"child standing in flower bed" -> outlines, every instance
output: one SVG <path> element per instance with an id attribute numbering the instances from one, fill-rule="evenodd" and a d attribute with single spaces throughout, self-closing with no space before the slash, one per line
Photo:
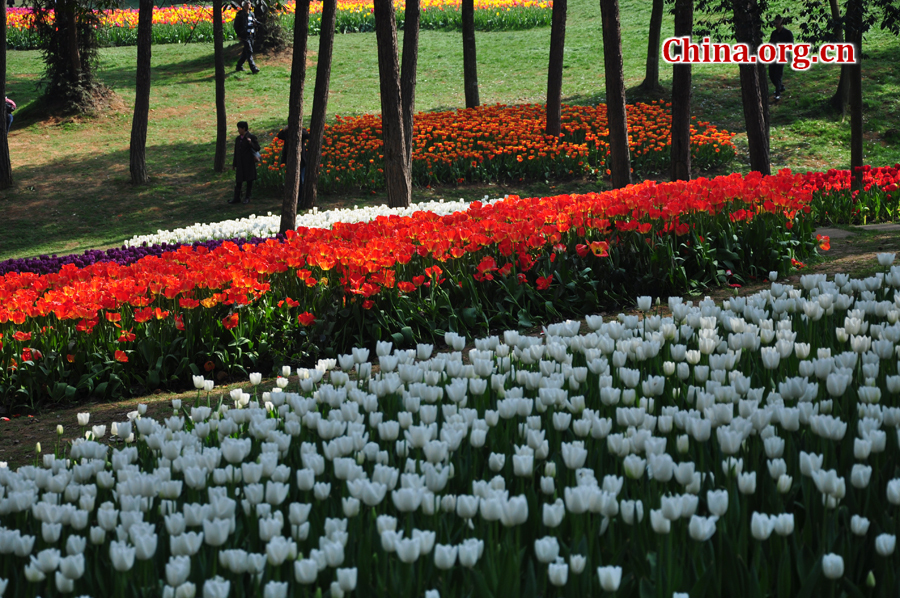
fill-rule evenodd
<path id="1" fill-rule="evenodd" d="M 257 177 L 256 166 L 260 159 L 260 146 L 255 135 L 249 133 L 249 124 L 245 121 L 241 121 L 236 124 L 240 135 L 236 138 L 233 161 L 233 168 L 236 172 L 236 181 L 233 198 L 227 203 L 234 204 L 241 202 L 241 185 L 246 181 L 246 193 L 242 203 L 247 204 L 251 199 L 253 183 Z"/>

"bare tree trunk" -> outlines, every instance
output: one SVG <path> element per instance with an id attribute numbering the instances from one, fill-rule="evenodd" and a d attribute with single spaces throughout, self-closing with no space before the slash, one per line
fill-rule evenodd
<path id="1" fill-rule="evenodd" d="M 846 117 L 849 101 L 849 65 L 842 65 L 838 86 L 830 101 L 831 106 L 837 111 L 841 113 L 842 117 Z M 834 34 L 836 42 L 840 43 L 844 41 L 844 33 L 840 21 L 841 17 L 840 10 L 837 0 L 830 0 L 830 5 L 832 20 L 834 23 Z"/>
<path id="2" fill-rule="evenodd" d="M 763 104 L 764 99 L 762 95 L 759 78 L 759 69 L 754 65 L 740 65 L 739 69 L 742 92 L 742 100 L 745 123 L 747 131 L 750 162 L 751 170 L 757 171 L 763 174 L 770 174 L 771 170 L 768 141 Z"/>
<path id="3" fill-rule="evenodd" d="M 303 93 L 305 82 L 310 0 L 298 0 L 296 5 L 293 41 L 293 52 L 288 112 L 288 136 L 285 142 L 287 149 L 286 156 L 284 193 L 281 212 L 280 231 L 282 233 L 296 228 L 298 196 L 301 190 L 302 126 Z"/>
<path id="4" fill-rule="evenodd" d="M 606 79 L 607 113 L 610 152 L 608 164 L 612 186 L 616 188 L 621 188 L 631 183 L 630 153 L 627 124 L 626 103 L 618 0 L 600 0 L 602 25 L 605 75 Z"/>
<path id="5" fill-rule="evenodd" d="M 664 8 L 664 0 L 653 0 L 651 12 L 645 77 L 639 88 L 648 93 L 658 93 L 662 91 L 659 81 L 659 61 L 661 30 Z"/>
<path id="6" fill-rule="evenodd" d="M 418 43 L 420 23 L 420 0 L 407 0 L 406 7 L 403 40 L 403 49 L 400 80 L 405 154 L 410 172 L 412 172 L 415 96 L 417 73 Z"/>
<path id="7" fill-rule="evenodd" d="M 474 20 L 474 0 L 461 0 L 461 7 L 462 30 L 463 44 L 464 80 L 465 101 L 467 109 L 480 106 L 477 72 L 476 50 Z"/>
<path id="8" fill-rule="evenodd" d="M 154 6 L 154 0 L 140 0 L 139 9 L 137 51 L 136 86 L 135 102 L 131 134 L 130 151 L 130 171 L 132 183 L 136 185 L 148 184 L 149 180 L 146 163 L 146 146 L 149 112 L 149 106 L 151 86 L 151 54 L 152 32 L 152 14 Z"/>
<path id="9" fill-rule="evenodd" d="M 692 69 L 691 64 L 673 64 L 672 101 L 671 149 L 671 180 L 691 180 L 691 151 L 690 128 L 692 88 Z M 674 37 L 692 36 L 693 0 L 676 0 L 675 10 Z"/>
<path id="10" fill-rule="evenodd" d="M 7 12 L 5 2 L 0 8 L 0 97 L 4 97 L 4 101 L 0 101 L 0 189 L 9 189 L 13 183 L 6 125 L 7 109 L 5 100 L 7 55 L 6 47 L 7 33 Z"/>
<path id="11" fill-rule="evenodd" d="M 222 20 L 222 0 L 213 0 L 213 18 L 215 77 L 215 86 L 217 125 L 216 145 L 214 163 L 214 172 L 225 172 L 227 140 L 227 128 L 225 96 L 224 38 Z"/>
<path id="12" fill-rule="evenodd" d="M 317 204 L 317 179 L 321 163 L 323 139 L 329 91 L 335 29 L 336 9 L 336 0 L 324 0 L 322 10 L 322 21 L 320 35 L 317 68 L 310 128 L 310 134 L 306 168 L 306 179 L 304 183 L 302 198 L 303 209 L 310 209 Z"/>
<path id="13" fill-rule="evenodd" d="M 741 64 L 739 67 L 745 125 L 747 130 L 749 155 L 751 169 L 767 175 L 771 172 L 767 115 L 767 88 L 764 65 Z M 737 41 L 748 45 L 754 53 L 759 44 L 758 37 L 754 30 L 755 0 L 733 0 L 735 36 Z"/>
<path id="14" fill-rule="evenodd" d="M 406 159 L 405 138 L 403 128 L 402 107 L 397 36 L 393 5 L 391 0 L 374 0 L 374 11 L 379 69 L 384 159 L 384 172 L 388 195 L 388 202 L 391 207 L 407 207 L 411 199 L 411 173 Z"/>
<path id="15" fill-rule="evenodd" d="M 863 139 L 862 93 L 861 80 L 862 66 L 863 16 L 864 8 L 861 0 L 849 0 L 847 6 L 847 41 L 854 45 L 856 49 L 856 63 L 848 65 L 849 91 L 849 99 L 851 134 L 851 170 L 852 176 L 851 189 L 860 191 L 863 187 L 863 175 L 862 168 L 864 164 Z"/>
<path id="16" fill-rule="evenodd" d="M 546 135 L 558 138 L 561 133 L 561 101 L 566 23 L 567 13 L 567 0 L 554 0 L 552 11 L 552 16 L 548 73 L 546 113 Z"/>

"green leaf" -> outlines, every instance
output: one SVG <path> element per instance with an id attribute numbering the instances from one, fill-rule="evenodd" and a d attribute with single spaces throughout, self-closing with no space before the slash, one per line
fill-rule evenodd
<path id="1" fill-rule="evenodd" d="M 821 574 L 822 568 L 822 559 L 819 558 L 814 561 L 809 573 L 803 583 L 796 597 L 797 598 L 811 598 Z"/>
<path id="2" fill-rule="evenodd" d="M 638 585 L 639 589 L 639 598 L 656 598 L 656 588 L 654 583 L 647 578 L 641 578 Z M 690 595 L 694 595 L 693 593 Z"/>
<path id="3" fill-rule="evenodd" d="M 791 581 L 792 577 L 791 572 L 790 550 L 784 550 L 781 561 L 779 565 L 777 581 L 778 595 L 781 596 L 791 596 Z"/>
<path id="4" fill-rule="evenodd" d="M 520 309 L 518 313 L 518 322 L 521 327 L 527 328 L 533 326 L 532 321 L 530 318 L 530 314 L 524 309 Z"/>
<path id="5" fill-rule="evenodd" d="M 472 569 L 472 573 L 475 581 L 476 596 L 483 598 L 493 598 L 493 594 L 488 587 L 484 574 L 479 569 Z"/>
<path id="6" fill-rule="evenodd" d="M 715 569 L 712 567 L 707 567 L 691 589 L 689 593 L 690 596 L 704 597 L 708 595 L 708 591 L 714 580 Z"/>

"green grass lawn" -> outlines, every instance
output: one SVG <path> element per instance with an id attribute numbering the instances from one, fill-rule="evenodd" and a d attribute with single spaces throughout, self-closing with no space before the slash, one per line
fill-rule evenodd
<path id="1" fill-rule="evenodd" d="M 134 188 L 129 184 L 128 153 L 133 102 L 136 53 L 133 47 L 102 49 L 99 78 L 116 94 L 110 108 L 93 118 L 50 120 L 29 116 L 27 105 L 38 97 L 42 65 L 38 51 L 8 53 L 8 93 L 23 109 L 16 117 L 9 141 L 16 187 L 0 194 L 5 223 L 0 232 L 0 259 L 69 252 L 121 244 L 124 238 L 170 228 L 281 209 L 279 193 L 257 194 L 250 206 L 226 206 L 232 185 L 232 174 L 213 172 L 215 121 L 212 45 L 205 44 L 154 46 L 153 51 L 153 83 L 147 153 L 152 182 L 147 188 Z M 836 86 L 839 70 L 818 66 L 806 72 L 786 71 L 787 94 L 772 111 L 773 168 L 812 169 L 848 167 L 850 126 L 822 106 Z M 477 34 L 480 92 L 482 103 L 544 102 L 550 28 L 526 31 Z M 898 134 L 900 107 L 900 42 L 879 30 L 867 36 L 865 72 L 866 162 L 879 165 L 900 161 Z M 286 123 L 290 56 L 260 57 L 261 75 L 232 72 L 238 46 L 229 45 L 226 88 L 228 123 L 248 120 L 254 133 L 273 133 Z M 572 0 L 569 10 L 563 95 L 568 103 L 594 104 L 605 99 L 599 5 L 596 1 Z M 374 33 L 336 36 L 329 113 L 354 116 L 380 109 Z M 463 108 L 461 36 L 457 33 L 421 32 L 416 108 L 423 111 Z M 727 170 L 747 171 L 746 147 L 736 66 L 701 66 L 694 70 L 694 115 L 735 133 L 740 154 Z M 650 3 L 628 0 L 621 2 L 626 81 L 631 90 L 643 80 Z M 604 186 L 596 181 L 545 181 L 519 187 L 497 186 L 414 190 L 414 199 L 496 196 L 511 193 L 530 195 L 593 190 Z M 384 195 L 360 193 L 320 197 L 322 207 L 386 201 Z M 309 118 L 318 38 L 310 38 L 304 112 Z M 670 85 L 671 69 L 664 65 L 660 77 L 664 87 Z M 663 38 L 671 34 L 671 15 L 664 21 Z"/>

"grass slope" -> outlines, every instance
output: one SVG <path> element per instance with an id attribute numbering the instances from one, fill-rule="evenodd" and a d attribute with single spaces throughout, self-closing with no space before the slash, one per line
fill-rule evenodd
<path id="1" fill-rule="evenodd" d="M 104 49 L 101 53 L 100 78 L 116 95 L 109 109 L 92 119 L 42 120 L 29 115 L 29 103 L 37 99 L 42 66 L 38 51 L 8 53 L 8 94 L 21 106 L 9 138 L 15 187 L 0 194 L 6 224 L 0 231 L 0 259 L 67 252 L 116 245 L 135 234 L 281 209 L 279 193 L 258 194 L 249 206 L 226 206 L 232 185 L 232 173 L 213 173 L 215 122 L 212 46 L 205 44 L 155 46 L 153 50 L 153 82 L 147 156 L 152 179 L 150 187 L 134 188 L 129 184 L 128 160 L 136 55 L 134 47 Z M 803 170 L 848 166 L 850 126 L 822 107 L 838 81 L 838 68 L 818 66 L 807 72 L 786 72 L 788 94 L 772 111 L 773 167 Z M 524 32 L 477 33 L 480 93 L 483 103 L 543 102 L 545 92 L 549 27 Z M 871 32 L 866 41 L 865 94 L 867 163 L 882 164 L 900 161 L 899 137 L 889 132 L 898 128 L 900 74 L 894 66 L 900 59 L 900 42 L 883 32 Z M 261 75 L 228 71 L 225 87 L 229 128 L 239 120 L 248 120 L 254 133 L 274 132 L 286 122 L 291 56 L 260 57 Z M 605 99 L 599 6 L 595 1 L 570 1 L 563 92 L 567 103 L 594 104 Z M 336 37 L 329 113 L 351 115 L 379 111 L 375 34 L 351 34 Z M 421 32 L 416 109 L 442 110 L 463 107 L 461 39 L 458 33 Z M 736 144 L 745 149 L 737 66 L 697 66 L 694 79 L 694 115 L 737 133 Z M 649 3 L 627 0 L 621 3 L 627 87 L 635 88 L 643 79 L 649 17 Z M 604 185 L 593 181 L 548 182 L 515 187 L 489 186 L 414 191 L 414 200 L 446 196 L 473 198 L 506 194 L 539 195 L 592 190 Z M 385 201 L 384 194 L 356 194 L 321 197 L 323 207 Z M 304 113 L 310 114 L 318 38 L 310 39 Z M 730 170 L 748 170 L 743 152 Z M 238 47 L 227 47 L 228 67 L 235 63 Z M 661 84 L 670 85 L 671 68 L 661 68 Z M 662 37 L 671 36 L 671 16 L 666 15 Z"/>

